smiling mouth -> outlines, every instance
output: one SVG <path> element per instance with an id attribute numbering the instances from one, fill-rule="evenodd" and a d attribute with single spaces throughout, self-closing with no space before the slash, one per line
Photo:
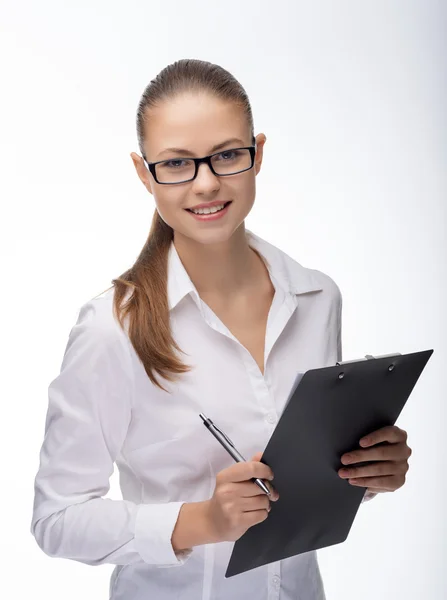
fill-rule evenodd
<path id="1" fill-rule="evenodd" d="M 191 209 L 188 208 L 184 210 L 186 210 L 194 214 L 215 214 L 226 208 L 232 201 L 228 201 L 224 203 L 223 204 L 223 208 L 218 211 L 216 211 L 208 213 L 197 213 L 195 212 Z M 204 206 L 203 208 L 205 208 Z"/>

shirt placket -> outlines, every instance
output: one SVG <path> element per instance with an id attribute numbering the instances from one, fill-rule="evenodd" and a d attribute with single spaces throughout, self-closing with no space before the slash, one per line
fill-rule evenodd
<path id="1" fill-rule="evenodd" d="M 267 320 L 264 357 L 264 376 L 261 372 L 255 360 L 249 352 L 205 303 L 196 295 L 196 301 L 203 317 L 210 327 L 233 340 L 238 346 L 256 399 L 264 415 L 264 422 L 266 429 L 266 439 L 270 438 L 278 420 L 274 399 L 269 391 L 268 380 L 267 361 L 275 344 L 295 310 L 297 306 L 296 296 L 285 292 L 277 285 L 276 281 L 272 278 L 275 288 L 275 293 Z M 279 600 L 280 596 L 281 568 L 281 561 L 276 561 L 267 565 L 267 594 L 268 600 Z"/>
<path id="2" fill-rule="evenodd" d="M 296 297 L 285 293 L 277 287 L 267 323 L 265 347 L 264 372 L 264 377 L 248 352 L 242 353 L 254 394 L 264 414 L 264 424 L 266 432 L 266 439 L 270 438 L 276 426 L 278 419 L 275 403 L 268 384 L 269 378 L 267 363 L 269 357 L 275 344 L 295 310 L 297 305 Z M 281 560 L 267 564 L 267 600 L 279 600 L 280 596 L 281 570 Z"/>

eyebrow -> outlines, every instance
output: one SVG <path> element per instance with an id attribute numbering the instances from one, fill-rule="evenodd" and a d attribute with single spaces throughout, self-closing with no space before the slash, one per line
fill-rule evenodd
<path id="1" fill-rule="evenodd" d="M 179 153 L 185 156 L 189 156 L 194 157 L 195 155 L 194 153 L 186 149 L 171 147 L 164 150 L 158 154 L 156 158 L 157 158 L 164 154 L 169 153 Z M 244 147 L 244 142 L 238 138 L 232 138 L 227 140 L 212 147 L 210 151 L 211 154 L 230 144 L 237 143 Z"/>

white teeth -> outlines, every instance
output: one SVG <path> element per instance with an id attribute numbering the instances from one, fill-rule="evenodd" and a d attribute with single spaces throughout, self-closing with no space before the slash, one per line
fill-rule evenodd
<path id="1" fill-rule="evenodd" d="M 211 214 L 223 209 L 224 208 L 224 204 L 220 204 L 222 205 L 217 205 L 211 208 L 192 209 L 190 210 L 196 214 Z"/>

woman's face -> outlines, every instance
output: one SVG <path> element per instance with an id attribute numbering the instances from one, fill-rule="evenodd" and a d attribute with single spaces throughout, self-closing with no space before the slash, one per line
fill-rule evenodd
<path id="1" fill-rule="evenodd" d="M 221 177 L 214 175 L 206 164 L 202 163 L 199 167 L 196 179 L 185 183 L 163 185 L 157 183 L 139 155 L 132 153 L 132 158 L 139 177 L 147 189 L 154 197 L 160 217 L 175 230 L 175 236 L 185 236 L 197 242 L 205 244 L 225 242 L 243 222 L 253 206 L 256 191 L 255 178 L 261 167 L 263 148 L 266 138 L 263 133 L 256 137 L 257 149 L 253 168 L 237 174 Z M 234 104 L 222 101 L 206 94 L 188 93 L 163 103 L 151 111 L 146 123 L 144 151 L 148 163 L 190 157 L 203 157 L 217 152 L 212 148 L 230 139 L 228 143 L 217 151 L 222 153 L 233 148 L 251 146 L 250 130 L 243 110 Z M 231 204 L 221 217 L 210 221 L 197 219 L 187 210 L 200 204 L 218 201 L 223 203 L 231 200 Z M 188 149 L 190 153 L 166 151 L 170 148 Z M 222 159 L 228 159 L 232 154 L 223 154 Z M 169 163 L 170 167 L 178 165 L 184 163 Z"/>

